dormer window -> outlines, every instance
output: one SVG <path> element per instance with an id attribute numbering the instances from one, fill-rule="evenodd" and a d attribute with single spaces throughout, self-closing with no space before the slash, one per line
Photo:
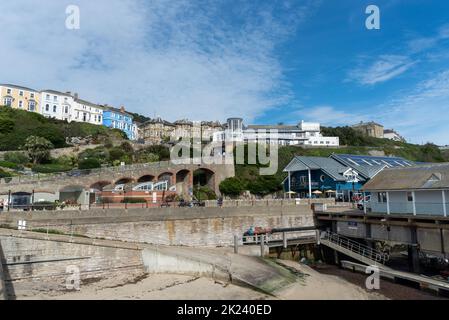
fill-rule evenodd
<path id="1" fill-rule="evenodd" d="M 433 173 L 429 179 L 428 181 L 434 182 L 441 181 L 441 173 Z"/>

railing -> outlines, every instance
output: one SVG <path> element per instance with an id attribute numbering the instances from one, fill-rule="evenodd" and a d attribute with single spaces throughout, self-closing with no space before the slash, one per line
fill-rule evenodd
<path id="1" fill-rule="evenodd" d="M 373 202 L 367 203 L 367 207 L 371 213 L 380 213 L 387 214 L 389 209 L 389 213 L 392 215 L 414 215 L 414 207 L 416 215 L 421 216 L 444 216 L 444 214 L 449 215 L 449 204 L 441 202 L 416 202 L 413 208 L 413 201 L 390 201 L 388 205 L 385 203 Z"/>
<path id="2" fill-rule="evenodd" d="M 181 163 L 178 164 L 171 161 L 161 161 L 152 163 L 136 164 L 120 166 L 81 170 L 75 169 L 71 171 L 51 173 L 37 173 L 30 175 L 26 175 L 3 178 L 0 179 L 0 184 L 12 184 L 29 183 L 43 181 L 52 181 L 56 179 L 73 178 L 91 175 L 99 175 L 103 173 L 110 173 L 123 172 L 146 169 L 153 169 L 166 168 L 172 166 L 186 166 L 189 164 Z M 215 158 L 207 158 L 195 159 L 191 158 L 187 159 L 192 164 L 197 164 L 198 160 L 205 164 L 214 164 Z"/>
<path id="3" fill-rule="evenodd" d="M 348 250 L 371 260 L 384 264 L 389 260 L 389 254 L 376 250 L 345 237 L 339 235 L 328 231 L 321 233 L 320 239 L 326 240 L 339 246 L 340 247 Z"/>

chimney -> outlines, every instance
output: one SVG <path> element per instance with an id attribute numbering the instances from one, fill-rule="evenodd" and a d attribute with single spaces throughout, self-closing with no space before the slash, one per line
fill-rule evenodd
<path id="1" fill-rule="evenodd" d="M 78 93 L 74 93 L 74 98 L 77 99 L 78 99 L 79 96 Z"/>
<path id="2" fill-rule="evenodd" d="M 123 105 L 120 107 L 120 110 L 123 114 L 125 111 L 125 107 Z"/>

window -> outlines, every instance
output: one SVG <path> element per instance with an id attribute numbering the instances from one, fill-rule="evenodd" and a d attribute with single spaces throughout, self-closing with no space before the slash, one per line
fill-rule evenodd
<path id="1" fill-rule="evenodd" d="M 325 181 L 325 175 L 321 175 L 320 177 L 320 181 L 323 182 Z"/>
<path id="2" fill-rule="evenodd" d="M 48 93 L 46 96 L 46 100 L 50 100 L 50 95 Z"/>
<path id="3" fill-rule="evenodd" d="M 30 93 L 30 98 L 33 98 L 33 100 L 35 96 L 34 93 Z"/>
<path id="4" fill-rule="evenodd" d="M 54 95 L 53 100 L 56 101 L 58 100 L 56 95 L 55 97 Z"/>
<path id="5" fill-rule="evenodd" d="M 53 107 L 53 112 L 56 113 L 57 111 L 57 107 L 55 104 Z"/>
<path id="6" fill-rule="evenodd" d="M 24 94 L 24 92 L 23 91 L 19 91 L 19 96 L 23 96 Z"/>
<path id="7" fill-rule="evenodd" d="M 19 108 L 22 108 L 23 106 L 23 101 L 21 101 L 23 100 L 19 101 Z"/>
<path id="8" fill-rule="evenodd" d="M 34 101 L 29 101 L 29 105 L 28 107 L 29 111 L 35 111 L 35 107 L 36 105 Z"/>
<path id="9" fill-rule="evenodd" d="M 65 111 L 66 115 L 68 112 L 68 108 L 69 107 L 65 106 Z"/>
<path id="10" fill-rule="evenodd" d="M 11 94 L 12 92 L 12 90 L 11 89 L 7 89 L 7 94 Z"/>
<path id="11" fill-rule="evenodd" d="M 409 202 L 413 202 L 413 193 L 411 192 L 407 192 L 407 199 Z"/>
<path id="12" fill-rule="evenodd" d="M 381 203 L 386 203 L 387 201 L 387 196 L 386 192 L 379 192 L 378 195 L 378 202 Z"/>
<path id="13" fill-rule="evenodd" d="M 99 114 L 98 118 L 98 122 L 101 122 L 101 116 Z"/>
<path id="14" fill-rule="evenodd" d="M 50 111 L 49 110 L 49 104 L 46 104 L 45 109 L 46 112 Z"/>

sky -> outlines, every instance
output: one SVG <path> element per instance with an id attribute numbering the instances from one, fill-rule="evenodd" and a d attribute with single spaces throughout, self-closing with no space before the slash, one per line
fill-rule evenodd
<path id="1" fill-rule="evenodd" d="M 41 0 L 37 6 L 32 0 L 0 0 L 2 16 L 0 32 L 0 81 L 40 89 L 78 92 L 81 98 L 97 103 L 126 107 L 130 111 L 151 117 L 160 116 L 165 119 L 218 120 L 224 122 L 227 117 L 238 116 L 244 118 L 245 124 L 295 124 L 302 120 L 318 122 L 326 126 L 350 125 L 362 121 L 375 121 L 396 130 L 410 142 L 421 143 L 431 142 L 442 145 L 449 143 L 449 2 L 438 0 L 349 0 L 333 1 L 295 0 L 245 1 L 223 0 L 196 1 L 172 0 Z M 368 5 L 377 5 L 380 11 L 380 30 L 367 30 L 365 22 L 369 15 L 365 11 Z M 66 29 L 66 7 L 75 4 L 80 8 L 80 29 Z"/>

